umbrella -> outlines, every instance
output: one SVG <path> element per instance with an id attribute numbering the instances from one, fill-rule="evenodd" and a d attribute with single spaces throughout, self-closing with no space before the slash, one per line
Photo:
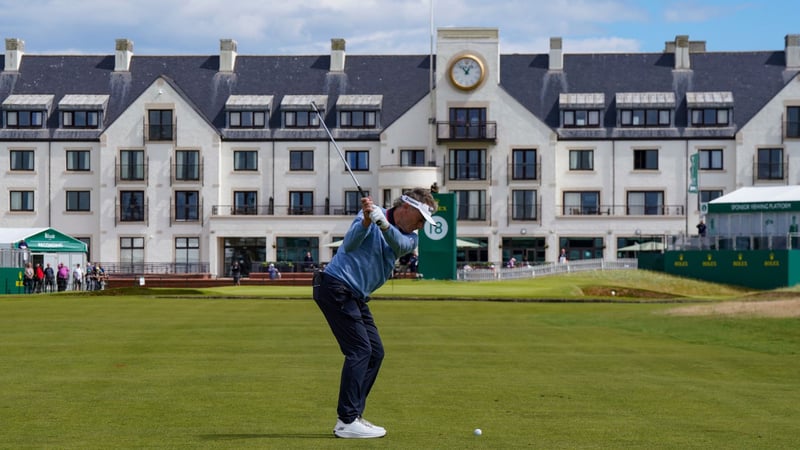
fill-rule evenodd
<path id="1" fill-rule="evenodd" d="M 665 249 L 664 244 L 660 242 L 654 241 L 647 241 L 649 242 L 637 243 L 629 246 L 623 247 L 618 249 L 618 251 L 660 251 Z"/>
<path id="2" fill-rule="evenodd" d="M 471 241 L 460 239 L 456 239 L 456 244 L 457 248 L 479 248 L 480 246 L 479 244 Z M 324 247 L 331 248 L 337 248 L 341 246 L 343 241 L 341 240 L 337 240 L 330 243 L 324 245 Z"/>

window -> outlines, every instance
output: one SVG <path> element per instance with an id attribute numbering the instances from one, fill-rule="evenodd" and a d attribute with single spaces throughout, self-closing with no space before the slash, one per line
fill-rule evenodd
<path id="1" fill-rule="evenodd" d="M 234 151 L 234 171 L 256 171 L 258 168 L 258 158 L 257 151 Z"/>
<path id="2" fill-rule="evenodd" d="M 665 127 L 671 125 L 671 110 L 665 109 L 624 109 L 620 111 L 620 124 L 624 127 Z"/>
<path id="3" fill-rule="evenodd" d="M 66 191 L 66 211 L 90 211 L 91 207 L 90 202 L 90 191 Z"/>
<path id="4" fill-rule="evenodd" d="M 315 112 L 309 111 L 284 111 L 284 122 L 286 128 L 318 128 L 320 124 L 319 122 L 319 118 Z"/>
<path id="5" fill-rule="evenodd" d="M 200 180 L 200 160 L 199 151 L 195 150 L 177 150 L 175 156 L 176 163 L 175 166 L 175 179 L 178 180 L 183 181 Z"/>
<path id="6" fill-rule="evenodd" d="M 234 214 L 253 215 L 257 214 L 257 191 L 234 191 Z"/>
<path id="7" fill-rule="evenodd" d="M 698 198 L 698 210 L 700 205 L 700 204 L 707 203 L 713 200 L 722 196 L 724 191 L 720 190 L 700 190 Z"/>
<path id="8" fill-rule="evenodd" d="M 412 150 L 401 150 L 400 155 L 400 162 L 401 166 L 425 166 L 425 154 L 424 150 L 420 149 L 414 149 Z"/>
<path id="9" fill-rule="evenodd" d="M 34 191 L 10 191 L 10 211 L 34 211 Z"/>
<path id="10" fill-rule="evenodd" d="M 663 192 L 659 191 L 633 191 L 628 193 L 628 215 L 664 215 Z"/>
<path id="11" fill-rule="evenodd" d="M 482 190 L 458 190 L 454 192 L 458 208 L 457 220 L 485 220 L 487 207 L 486 202 L 486 193 Z"/>
<path id="12" fill-rule="evenodd" d="M 377 111 L 348 111 L 339 111 L 340 128 L 375 128 L 377 124 Z"/>
<path id="13" fill-rule="evenodd" d="M 34 171 L 34 151 L 30 150 L 10 150 L 10 170 L 15 171 Z"/>
<path id="14" fill-rule="evenodd" d="M 361 194 L 357 191 L 345 191 L 345 205 L 344 214 L 348 215 L 352 215 L 357 213 L 361 208 Z M 365 196 L 370 196 L 369 191 L 364 191 Z"/>
<path id="15" fill-rule="evenodd" d="M 200 272 L 198 266 L 200 262 L 200 239 L 197 237 L 177 237 L 175 240 L 175 255 L 176 271 L 180 273 L 193 273 Z"/>
<path id="16" fill-rule="evenodd" d="M 757 176 L 758 180 L 778 180 L 783 179 L 783 149 L 777 148 L 769 148 L 765 149 L 758 149 Z"/>
<path id="17" fill-rule="evenodd" d="M 599 197 L 599 192 L 595 191 L 581 191 L 577 192 L 564 192 L 564 215 L 594 215 L 599 214 L 600 210 Z"/>
<path id="18" fill-rule="evenodd" d="M 267 115 L 266 111 L 229 111 L 229 124 L 230 128 L 265 128 Z"/>
<path id="19" fill-rule="evenodd" d="M 570 150 L 569 155 L 570 159 L 569 162 L 569 166 L 570 170 L 593 170 L 593 150 Z"/>
<path id="20" fill-rule="evenodd" d="M 176 221 L 199 221 L 199 195 L 198 191 L 175 191 L 175 210 L 174 217 Z"/>
<path id="21" fill-rule="evenodd" d="M 120 179 L 129 181 L 134 180 L 144 180 L 145 167 L 144 160 L 144 150 L 122 150 L 120 153 Z"/>
<path id="22" fill-rule="evenodd" d="M 512 190 L 512 219 L 517 220 L 537 220 L 537 198 L 535 190 Z"/>
<path id="23" fill-rule="evenodd" d="M 786 137 L 791 138 L 800 138 L 800 106 L 788 106 L 786 113 Z"/>
<path id="24" fill-rule="evenodd" d="M 122 191 L 120 194 L 120 221 L 127 222 L 137 222 L 144 221 L 144 191 Z"/>
<path id="25" fill-rule="evenodd" d="M 454 150 L 450 149 L 449 153 L 451 162 L 449 166 L 449 179 L 454 180 L 482 180 L 486 179 L 486 151 L 483 149 L 476 149 Z"/>
<path id="26" fill-rule="evenodd" d="M 696 127 L 711 126 L 725 126 L 729 125 L 730 110 L 726 108 L 703 108 L 701 109 L 692 109 L 690 113 L 691 115 L 691 125 Z"/>
<path id="27" fill-rule="evenodd" d="M 5 124 L 7 128 L 42 128 L 44 123 L 44 111 L 28 111 L 22 110 L 16 111 L 6 111 L 6 119 Z"/>
<path id="28" fill-rule="evenodd" d="M 450 108 L 450 138 L 457 139 L 482 138 L 486 138 L 487 116 L 486 108 Z"/>
<path id="29" fill-rule="evenodd" d="M 568 128 L 591 127 L 598 127 L 600 124 L 600 110 L 562 110 L 562 119 L 563 127 Z"/>
<path id="30" fill-rule="evenodd" d="M 643 150 L 634 150 L 634 170 L 658 170 L 658 150 L 652 149 L 645 149 Z"/>
<path id="31" fill-rule="evenodd" d="M 369 151 L 346 151 L 345 153 L 346 159 L 351 170 L 356 171 L 365 171 L 369 170 Z"/>
<path id="32" fill-rule="evenodd" d="M 90 151 L 86 150 L 71 150 L 66 152 L 66 171 L 90 171 Z"/>
<path id="33" fill-rule="evenodd" d="M 289 214 L 296 215 L 309 215 L 313 214 L 313 193 L 306 191 L 290 191 L 290 199 Z"/>
<path id="34" fill-rule="evenodd" d="M 290 170 L 295 171 L 314 171 L 314 152 L 310 150 L 298 150 L 296 151 L 290 151 Z"/>
<path id="35" fill-rule="evenodd" d="M 120 237 L 120 265 L 121 263 L 120 271 L 134 273 L 142 271 L 144 263 L 144 237 Z"/>
<path id="36" fill-rule="evenodd" d="M 148 110 L 148 131 L 149 129 L 148 139 L 152 141 L 169 141 L 173 140 L 173 110 Z"/>
<path id="37" fill-rule="evenodd" d="M 512 153 L 513 162 L 512 171 L 512 179 L 517 180 L 533 180 L 537 179 L 537 152 L 533 149 L 515 149 Z"/>
<path id="38" fill-rule="evenodd" d="M 723 170 L 723 149 L 707 149 L 705 150 L 699 150 L 699 169 L 704 170 Z"/>
<path id="39" fill-rule="evenodd" d="M 99 111 L 91 111 L 77 110 L 73 111 L 62 111 L 62 128 L 72 128 L 95 129 L 99 127 L 99 119 L 100 115 Z"/>

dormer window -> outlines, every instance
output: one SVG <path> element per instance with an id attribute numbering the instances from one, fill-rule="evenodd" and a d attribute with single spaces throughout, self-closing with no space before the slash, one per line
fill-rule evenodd
<path id="1" fill-rule="evenodd" d="M 226 102 L 227 120 L 227 124 L 229 128 L 247 129 L 262 129 L 267 127 L 270 112 L 273 107 L 273 96 L 269 95 L 231 95 Z"/>
<path id="2" fill-rule="evenodd" d="M 605 99 L 603 93 L 568 93 L 559 95 L 559 107 L 561 111 L 561 127 L 566 128 L 594 128 L 599 127 L 602 122 L 602 110 L 604 109 Z"/>
<path id="3" fill-rule="evenodd" d="M 695 127 L 723 127 L 731 125 L 731 120 L 733 104 L 733 99 L 732 92 L 687 92 L 686 96 L 690 117 L 690 126 Z"/>
<path id="4" fill-rule="evenodd" d="M 283 113 L 283 124 L 284 128 L 319 128 L 320 124 L 319 117 L 312 104 L 316 105 L 320 112 L 324 117 L 324 107 L 327 102 L 327 96 L 301 95 L 287 95 L 282 99 L 281 106 Z"/>
<path id="5" fill-rule="evenodd" d="M 47 113 L 51 108 L 54 95 L 11 95 L 2 102 L 4 124 L 6 128 L 43 128 L 47 118 Z"/>
<path id="6" fill-rule="evenodd" d="M 618 122 L 620 127 L 667 127 L 672 126 L 672 118 L 674 109 L 676 105 L 675 95 L 671 92 L 634 92 L 630 93 L 616 93 L 616 107 L 619 113 Z"/>
<path id="7" fill-rule="evenodd" d="M 102 117 L 108 101 L 109 95 L 65 95 L 59 103 L 58 106 L 60 113 L 60 128 L 81 129 L 95 129 L 99 128 L 102 121 Z"/>
<path id="8" fill-rule="evenodd" d="M 382 95 L 342 95 L 337 100 L 336 107 L 339 114 L 339 128 L 378 128 L 378 115 L 382 105 Z"/>

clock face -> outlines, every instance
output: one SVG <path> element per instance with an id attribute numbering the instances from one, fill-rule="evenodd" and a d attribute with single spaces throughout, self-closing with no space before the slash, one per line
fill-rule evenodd
<path id="1" fill-rule="evenodd" d="M 449 75 L 451 82 L 458 88 L 464 90 L 470 90 L 475 88 L 482 82 L 485 75 L 484 67 L 480 60 L 473 56 L 469 55 L 457 58 L 451 65 Z"/>

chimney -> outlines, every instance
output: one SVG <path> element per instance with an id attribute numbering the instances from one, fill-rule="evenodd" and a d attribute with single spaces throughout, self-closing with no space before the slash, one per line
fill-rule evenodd
<path id="1" fill-rule="evenodd" d="M 121 39 L 116 39 L 115 54 L 115 72 L 122 72 L 129 71 L 133 53 L 133 41 L 123 38 Z"/>
<path id="2" fill-rule="evenodd" d="M 237 55 L 237 42 L 232 39 L 220 39 L 220 55 L 219 72 L 233 72 Z"/>
<path id="3" fill-rule="evenodd" d="M 343 72 L 345 67 L 345 40 L 340 38 L 331 39 L 331 51 L 330 72 Z"/>
<path id="4" fill-rule="evenodd" d="M 674 68 L 677 70 L 690 70 L 690 44 L 688 35 L 677 35 L 675 41 L 674 54 L 675 63 Z"/>
<path id="5" fill-rule="evenodd" d="M 786 68 L 795 70 L 800 69 L 800 34 L 794 34 L 785 36 L 785 52 Z"/>
<path id="6" fill-rule="evenodd" d="M 549 63 L 549 70 L 554 71 L 559 71 L 563 70 L 563 62 L 562 41 L 562 37 L 551 37 L 550 40 Z"/>
<path id="7" fill-rule="evenodd" d="M 24 41 L 16 38 L 7 38 L 6 41 L 5 64 L 4 71 L 18 71 L 20 67 L 22 58 L 24 54 Z"/>

